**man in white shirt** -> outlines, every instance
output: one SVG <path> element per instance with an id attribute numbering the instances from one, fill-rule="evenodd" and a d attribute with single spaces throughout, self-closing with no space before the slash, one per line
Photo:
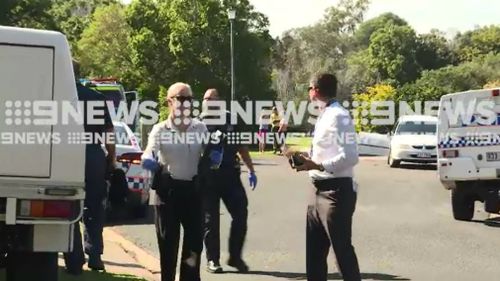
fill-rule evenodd
<path id="1" fill-rule="evenodd" d="M 353 281 L 360 281 L 361 277 L 358 263 L 354 248 L 351 243 L 352 227 L 352 218 L 355 208 L 357 196 L 353 180 L 353 168 L 358 162 L 358 155 L 356 137 L 353 122 L 348 111 L 335 101 L 337 89 L 337 78 L 331 74 L 322 74 L 312 79 L 309 89 L 310 100 L 319 104 L 321 112 L 316 122 L 310 157 L 305 153 L 295 155 L 302 164 L 296 167 L 297 171 L 308 171 L 314 186 L 311 190 L 311 196 L 307 214 L 307 240 L 306 245 L 307 275 L 309 281 L 326 281 L 328 272 L 327 259 L 330 245 L 332 245 L 337 259 L 338 267 L 342 274 L 344 280 Z"/>

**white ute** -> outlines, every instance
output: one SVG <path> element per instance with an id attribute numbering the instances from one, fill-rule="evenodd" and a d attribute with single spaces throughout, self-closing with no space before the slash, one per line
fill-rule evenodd
<path id="1" fill-rule="evenodd" d="M 32 280 L 33 276 L 37 276 L 38 280 L 52 280 L 42 273 L 52 270 L 55 265 L 51 259 L 44 258 L 44 253 L 55 252 L 67 252 L 72 250 L 73 224 L 80 219 L 83 209 L 84 185 L 85 145 L 68 144 L 67 139 L 68 133 L 83 133 L 83 126 L 69 117 L 69 123 L 53 122 L 47 116 L 47 107 L 35 105 L 35 101 L 55 102 L 70 102 L 76 105 L 77 95 L 69 46 L 65 36 L 57 32 L 33 30 L 0 26 L 0 194 L 0 254 L 16 257 L 13 270 L 17 280 Z M 61 106 L 58 104 L 58 116 L 61 116 Z M 37 113 L 43 113 L 43 117 L 38 117 Z"/>
<path id="2" fill-rule="evenodd" d="M 451 197 L 454 219 L 468 221 L 473 219 L 475 201 L 485 202 L 485 211 L 491 213 L 498 213 L 500 209 L 499 191 L 500 187 L 500 117 L 500 89 L 486 89 L 444 95 L 440 100 L 438 134 L 439 138 L 438 149 L 438 170 L 440 179 L 446 189 L 450 189 L 452 193 Z"/>

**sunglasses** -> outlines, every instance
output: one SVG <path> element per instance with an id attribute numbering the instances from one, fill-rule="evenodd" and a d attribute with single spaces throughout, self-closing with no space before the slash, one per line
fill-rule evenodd
<path id="1" fill-rule="evenodd" d="M 193 99 L 193 97 L 189 96 L 175 96 L 174 98 L 178 101 L 182 103 L 184 103 L 186 101 L 191 102 Z"/>

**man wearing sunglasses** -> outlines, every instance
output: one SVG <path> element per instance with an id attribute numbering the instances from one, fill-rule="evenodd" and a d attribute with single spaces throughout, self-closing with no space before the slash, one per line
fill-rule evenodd
<path id="1" fill-rule="evenodd" d="M 307 213 L 306 256 L 307 280 L 312 281 L 326 281 L 328 271 L 327 258 L 331 245 L 335 253 L 339 269 L 344 280 L 355 281 L 361 281 L 359 266 L 355 251 L 351 241 L 352 229 L 352 219 L 355 208 L 357 194 L 355 184 L 353 180 L 353 168 L 358 162 L 358 152 L 353 121 L 348 110 L 344 108 L 335 100 L 337 92 L 337 78 L 331 74 L 321 74 L 312 78 L 309 89 L 309 96 L 312 102 L 317 103 L 321 112 L 316 122 L 312 147 L 310 155 L 306 153 L 294 154 L 299 163 L 295 168 L 298 171 L 308 171 L 313 183 Z"/>
<path id="2" fill-rule="evenodd" d="M 248 147 L 238 144 L 229 144 L 223 137 L 221 146 L 208 146 L 205 152 L 200 166 L 203 176 L 203 197 L 205 220 L 205 243 L 207 259 L 207 271 L 211 273 L 222 273 L 223 269 L 220 264 L 220 203 L 222 199 L 232 218 L 229 242 L 229 258 L 227 264 L 241 272 L 248 272 L 249 268 L 242 258 L 242 251 L 247 231 L 247 221 L 248 213 L 247 209 L 248 199 L 240 177 L 241 172 L 238 153 L 249 170 L 249 182 L 253 191 L 256 187 L 257 179 Z M 239 133 L 236 124 L 231 124 L 231 113 L 220 110 L 216 103 L 220 103 L 217 89 L 210 89 L 205 92 L 203 108 L 219 114 L 209 115 L 205 109 L 200 118 L 206 123 L 208 131 L 212 133 L 219 131 L 224 135 L 230 133 Z M 226 123 L 218 124 L 215 119 L 222 119 L 224 115 Z M 220 162 L 220 165 L 213 165 L 214 162 Z"/>

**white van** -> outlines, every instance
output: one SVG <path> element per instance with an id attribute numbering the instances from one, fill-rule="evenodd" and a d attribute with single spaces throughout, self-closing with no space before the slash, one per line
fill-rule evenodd
<path id="1" fill-rule="evenodd" d="M 69 133 L 83 133 L 83 125 L 78 125 L 74 120 L 65 125 L 60 122 L 49 121 L 46 114 L 38 118 L 39 113 L 47 113 L 48 107 L 39 106 L 39 101 L 50 102 L 70 102 L 76 105 L 77 95 L 69 46 L 65 36 L 56 32 L 34 30 L 0 26 L 0 198 L 0 252 L 5 253 L 14 253 L 22 251 L 23 255 L 15 264 L 18 269 L 36 275 L 38 270 L 48 266 L 44 261 L 43 255 L 28 253 L 67 252 L 72 250 L 73 224 L 80 219 L 83 211 L 84 185 L 85 146 L 81 144 L 69 144 L 66 140 Z M 38 280 L 49 280 L 40 275 Z"/>
<path id="2" fill-rule="evenodd" d="M 469 220 L 473 218 L 475 201 L 485 202 L 485 210 L 490 213 L 498 213 L 500 209 L 499 193 L 500 187 L 500 119 L 500 89 L 484 89 L 444 95 L 440 100 L 438 134 L 439 139 L 438 148 L 438 170 L 440 179 L 444 186 L 452 191 L 452 205 L 454 218 L 458 220 Z"/>

